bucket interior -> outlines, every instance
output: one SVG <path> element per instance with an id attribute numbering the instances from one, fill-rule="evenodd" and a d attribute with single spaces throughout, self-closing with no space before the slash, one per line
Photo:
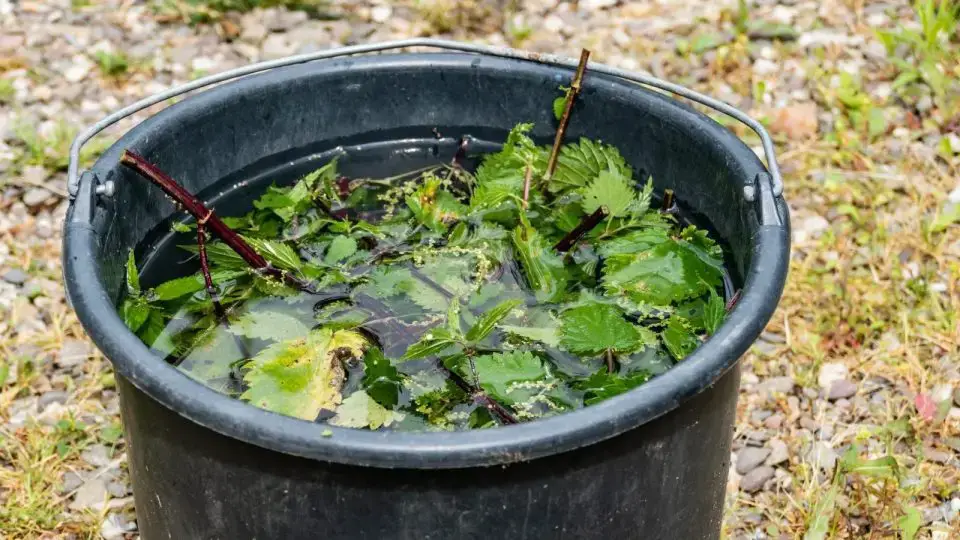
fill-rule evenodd
<path id="1" fill-rule="evenodd" d="M 117 163 L 125 147 L 140 153 L 227 216 L 241 213 L 270 183 L 286 184 L 337 155 L 346 176 L 379 176 L 409 171 L 451 155 L 460 137 L 469 136 L 471 156 L 493 150 L 517 122 L 534 122 L 533 137 L 541 144 L 551 143 L 557 124 L 551 106 L 570 74 L 564 70 L 524 62 L 474 57 L 466 63 L 462 55 L 427 54 L 346 60 L 293 66 L 226 85 L 189 99 L 153 117 L 126 135 L 99 160 L 94 169 L 98 177 L 115 181 L 117 193 L 97 215 L 102 232 L 100 265 L 103 283 L 115 303 L 121 298 L 126 253 L 134 247 L 140 256 L 169 233 L 167 221 L 177 210 L 155 187 Z M 680 205 L 698 224 L 711 229 L 728 249 L 728 266 L 736 282 L 750 264 L 752 230 L 758 225 L 753 206 L 742 199 L 742 187 L 765 169 L 751 153 L 730 132 L 690 108 L 632 84 L 599 75 L 588 76 L 567 131 L 568 143 L 584 136 L 616 146 L 634 168 L 636 180 L 652 177 L 657 194 L 672 188 Z M 232 208 L 216 207 L 217 200 L 229 200 Z M 172 276 L 166 272 L 149 272 L 160 280 Z M 438 142 L 434 128 L 444 136 Z"/>

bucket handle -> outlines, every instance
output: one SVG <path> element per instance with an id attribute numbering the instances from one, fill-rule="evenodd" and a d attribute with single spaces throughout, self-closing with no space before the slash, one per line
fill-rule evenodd
<path id="1" fill-rule="evenodd" d="M 514 49 L 428 38 L 414 38 L 377 43 L 348 46 L 332 50 L 312 52 L 253 64 L 210 75 L 149 96 L 110 114 L 77 135 L 70 148 L 67 181 L 71 201 L 76 198 L 80 185 L 79 157 L 82 146 L 103 130 L 121 120 L 146 108 L 191 91 L 233 79 L 282 67 L 324 59 L 412 47 L 425 47 L 528 61 L 576 70 L 578 61 L 551 54 L 518 51 Z M 590 63 L 589 71 L 608 75 L 665 91 L 691 100 L 727 115 L 744 124 L 757 134 L 761 141 L 767 164 L 773 197 L 781 197 L 783 190 L 783 182 L 776 158 L 773 140 L 762 124 L 732 105 L 679 85 L 652 76 L 636 73 L 597 63 Z M 96 186 L 95 191 L 99 196 L 112 197 L 116 188 L 111 180 Z M 755 183 L 744 186 L 743 196 L 748 201 L 755 201 L 758 187 Z"/>

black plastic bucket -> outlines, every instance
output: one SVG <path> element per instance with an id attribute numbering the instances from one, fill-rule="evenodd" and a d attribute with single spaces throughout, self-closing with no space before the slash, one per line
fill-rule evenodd
<path id="1" fill-rule="evenodd" d="M 679 202 L 706 220 L 729 247 L 732 274 L 743 295 L 721 329 L 681 364 L 633 391 L 582 410 L 531 423 L 469 432 L 443 433 L 372 432 L 331 427 L 266 412 L 207 389 L 151 353 L 117 316 L 126 256 L 177 211 L 159 191 L 118 164 L 123 148 L 133 149 L 209 200 L 226 190 L 255 188 L 236 179 L 264 177 L 290 163 L 304 163 L 341 146 L 347 161 L 374 146 L 426 153 L 435 144 L 431 131 L 499 140 L 519 121 L 535 121 L 534 136 L 548 142 L 556 129 L 550 104 L 572 71 L 523 60 L 446 53 L 387 55 L 309 63 L 277 69 L 215 88 L 171 106 L 130 131 L 82 176 L 65 226 L 64 263 L 69 295 L 84 328 L 116 368 L 140 531 L 145 539 L 450 538 L 716 538 L 719 534 L 739 379 L 738 360 L 760 333 L 781 295 L 788 265 L 789 229 L 787 206 L 771 187 L 769 174 L 753 152 L 729 131 L 686 105 L 615 77 L 589 72 L 567 137 L 590 136 L 618 146 L 631 164 L 651 175 L 658 190 L 673 189 Z M 113 187 L 97 196 L 95 184 L 113 181 Z"/>

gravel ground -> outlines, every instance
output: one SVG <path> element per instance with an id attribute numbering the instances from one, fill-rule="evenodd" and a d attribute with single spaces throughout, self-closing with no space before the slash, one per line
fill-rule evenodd
<path id="1" fill-rule="evenodd" d="M 274 8 L 226 14 L 168 2 L 163 9 L 138 1 L 92 0 L 0 1 L 0 337 L 0 538 L 132 538 L 136 530 L 111 368 L 87 340 L 65 301 L 60 279 L 60 227 L 64 213 L 66 150 L 77 129 L 136 99 L 202 75 L 260 60 L 355 43 L 421 35 L 438 35 L 574 56 L 586 46 L 598 61 L 650 73 L 695 87 L 749 111 L 768 125 L 777 138 L 795 230 L 791 277 L 780 309 L 745 361 L 729 484 L 725 534 L 731 538 L 907 538 L 960 539 L 960 247 L 960 98 L 960 33 L 948 24 L 929 49 L 913 44 L 885 49 L 876 29 L 922 34 L 918 17 L 904 1 L 750 1 L 743 12 L 735 1 L 620 2 L 612 0 L 497 2 L 434 0 L 368 3 L 341 0 L 312 13 Z M 132 120 L 92 143 L 88 159 L 137 120 Z M 910 65 L 926 65 L 914 82 Z"/>

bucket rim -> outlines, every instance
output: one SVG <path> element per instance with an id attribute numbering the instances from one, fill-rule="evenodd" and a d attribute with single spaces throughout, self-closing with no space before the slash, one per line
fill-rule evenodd
<path id="1" fill-rule="evenodd" d="M 374 432 L 319 424 L 263 410 L 219 393 L 186 376 L 147 348 L 123 323 L 102 282 L 97 261 L 98 232 L 90 223 L 96 207 L 92 175 L 85 174 L 65 222 L 63 260 L 68 296 L 85 330 L 121 375 L 148 396 L 195 423 L 229 437 L 275 451 L 323 461 L 386 468 L 436 469 L 503 465 L 565 452 L 599 442 L 663 416 L 709 387 L 734 366 L 758 336 L 774 312 L 786 281 L 789 253 L 789 218 L 785 200 L 773 196 L 769 185 L 759 182 L 759 201 L 778 215 L 778 220 L 762 220 L 752 232 L 749 248 L 753 254 L 745 275 L 741 297 L 721 327 L 692 354 L 671 369 L 630 391 L 590 406 L 546 419 L 489 429 L 454 432 Z M 407 53 L 320 62 L 282 68 L 228 83 L 188 98 L 154 115 L 129 131 L 98 162 L 94 169 L 111 167 L 125 144 L 169 116 L 208 106 L 226 97 L 273 85 L 294 77 L 321 73 L 340 74 L 360 67 L 398 69 L 433 58 L 443 64 L 478 69 L 562 70 L 504 58 L 484 58 L 479 64 L 476 56 L 445 53 Z M 664 106 L 719 141 L 737 160 L 762 169 L 756 154 L 726 128 L 680 102 L 623 81 L 607 78 L 603 83 L 623 85 L 631 93 L 668 102 Z"/>

